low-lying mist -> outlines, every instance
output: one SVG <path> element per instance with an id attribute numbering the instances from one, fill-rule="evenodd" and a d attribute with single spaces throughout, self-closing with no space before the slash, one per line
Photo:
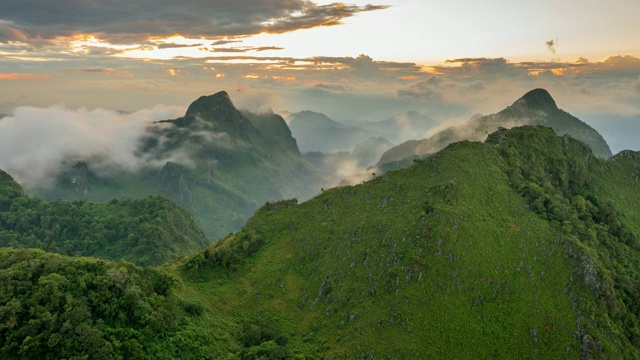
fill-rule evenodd
<path id="1" fill-rule="evenodd" d="M 130 171 L 134 171 L 144 166 L 162 166 L 158 161 L 145 158 L 136 151 L 140 139 L 150 127 L 157 126 L 154 122 L 159 120 L 176 118 L 184 114 L 185 107 L 157 105 L 152 108 L 127 114 L 101 109 L 89 110 L 84 108 L 71 109 L 59 105 L 46 108 L 28 107 L 17 107 L 12 115 L 0 119 L 0 168 L 8 172 L 25 187 L 37 187 L 51 185 L 57 175 L 64 170 L 63 164 L 70 164 L 80 161 L 90 161 L 95 170 L 113 168 Z"/>

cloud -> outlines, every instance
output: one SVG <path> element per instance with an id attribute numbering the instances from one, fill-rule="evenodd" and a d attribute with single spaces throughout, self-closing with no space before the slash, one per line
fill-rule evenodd
<path id="1" fill-rule="evenodd" d="M 187 44 L 167 43 L 160 43 L 156 45 L 155 46 L 159 49 L 171 49 L 180 48 L 199 47 L 205 45 L 203 44 Z"/>
<path id="2" fill-rule="evenodd" d="M 68 37 L 80 34 L 97 34 L 101 39 L 114 43 L 141 43 L 152 37 L 164 37 L 176 34 L 194 38 L 204 37 L 208 38 L 251 35 L 262 33 L 282 33 L 311 28 L 338 25 L 344 19 L 363 12 L 385 9 L 388 7 L 369 5 L 361 6 L 338 3 L 320 5 L 308 0 L 253 0 L 249 7 L 244 1 L 224 0 L 185 0 L 178 2 L 167 0 L 159 0 L 152 3 L 142 0 L 131 0 L 124 4 L 107 0 L 86 1 L 64 0 L 42 2 L 38 0 L 0 0 L 0 42 L 15 41 L 34 42 L 38 40 L 52 40 L 59 37 Z"/>
<path id="3" fill-rule="evenodd" d="M 583 74 L 593 74 L 597 73 L 601 75 L 605 75 L 619 77 L 635 78 L 640 72 L 640 58 L 630 55 L 624 56 L 613 56 L 607 57 L 604 61 L 593 63 L 591 63 L 584 69 Z"/>
<path id="4" fill-rule="evenodd" d="M 456 106 L 467 111 L 468 116 L 478 112 L 486 113 L 494 112 L 507 106 L 516 98 L 527 91 L 539 87 L 552 91 L 567 111 L 586 112 L 607 112 L 619 114 L 634 114 L 640 112 L 640 103 L 638 103 L 636 82 L 640 71 L 640 59 L 630 55 L 625 56 L 612 56 L 600 61 L 590 61 L 584 58 L 569 62 L 510 62 L 503 58 L 465 58 L 446 60 L 445 65 L 433 66 L 427 69 L 432 75 L 424 74 L 415 80 L 395 88 L 395 93 L 398 98 L 410 98 L 422 100 L 435 110 Z"/>
<path id="5" fill-rule="evenodd" d="M 467 77 L 476 76 L 476 77 L 501 75 L 502 76 L 516 76 L 520 74 L 516 66 L 504 58 L 458 58 L 444 61 L 450 66 L 437 66 L 430 68 L 438 73 L 459 77 Z"/>
<path id="6" fill-rule="evenodd" d="M 110 68 L 95 67 L 91 67 L 89 68 L 81 68 L 76 70 L 82 72 L 91 73 L 111 72 L 114 70 Z"/>
<path id="7" fill-rule="evenodd" d="M 439 75 L 431 75 L 425 79 L 396 90 L 396 97 L 410 97 L 423 100 L 433 104 L 436 103 L 451 103 L 455 102 L 452 98 L 459 92 L 462 85 L 445 76 Z M 477 91 L 477 81 L 470 85 L 471 87 L 475 86 Z"/>
<path id="8" fill-rule="evenodd" d="M 43 106 L 64 101 L 71 106 L 107 107 L 131 111 L 160 102 L 186 105 L 199 96 L 224 89 L 231 93 L 240 87 L 248 94 L 255 90 L 276 95 L 263 99 L 247 97 L 246 107 L 255 110 L 314 110 L 325 113 L 336 119 L 355 121 L 369 119 L 382 120 L 411 109 L 420 111 L 439 121 L 455 117 L 468 118 L 476 113 L 492 113 L 509 105 L 515 99 L 531 89 L 541 87 L 551 91 L 565 110 L 572 112 L 605 112 L 630 115 L 640 112 L 637 83 L 640 72 L 640 59 L 633 56 L 614 56 L 601 60 L 579 58 L 574 61 L 512 62 L 504 58 L 466 58 L 452 59 L 436 66 L 426 67 L 412 63 L 381 61 L 366 55 L 351 57 L 318 57 L 250 56 L 229 53 L 197 59 L 184 57 L 179 59 L 142 61 L 130 59 L 89 57 L 83 61 L 69 56 L 66 61 L 48 62 L 3 61 L 3 70 L 8 74 L 36 73 L 51 74 L 51 81 L 11 81 L 10 86 L 0 87 L 0 113 L 11 113 L 16 103 Z M 117 72 L 108 77 L 109 69 L 128 71 L 136 77 L 129 78 Z"/>
<path id="9" fill-rule="evenodd" d="M 222 52 L 223 53 L 242 53 L 254 51 L 259 52 L 273 50 L 282 50 L 285 48 L 274 46 L 266 46 L 258 47 L 244 46 L 239 47 L 229 47 L 225 48 L 221 47 L 217 47 L 209 49 L 205 48 L 200 49 L 203 50 L 218 53 Z"/>
<path id="10" fill-rule="evenodd" d="M 241 40 L 236 40 L 225 39 L 221 40 L 217 40 L 211 44 L 214 46 L 217 46 L 229 44 L 234 43 L 240 43 L 243 41 Z"/>
<path id="11" fill-rule="evenodd" d="M 131 78 L 135 76 L 131 71 L 122 69 L 118 70 L 110 67 L 90 66 L 91 67 L 75 68 L 68 68 L 63 70 L 64 72 L 69 73 L 95 74 L 101 74 L 108 77 L 118 77 Z"/>
<path id="12" fill-rule="evenodd" d="M 315 88 L 320 89 L 326 90 L 334 92 L 344 92 L 348 90 L 347 86 L 336 84 L 331 84 L 319 83 L 314 86 Z"/>
<path id="13" fill-rule="evenodd" d="M 15 108 L 14 114 L 0 120 L 0 168 L 10 173 L 22 184 L 27 187 L 48 185 L 57 174 L 64 170 L 63 164 L 72 164 L 78 161 L 90 160 L 97 171 L 107 168 L 112 168 L 133 171 L 143 166 L 162 166 L 166 161 L 152 161 L 136 154 L 139 139 L 158 120 L 178 117 L 185 111 L 182 107 L 156 105 L 154 108 L 142 110 L 128 115 L 101 109 L 92 110 L 82 109 L 73 110 L 60 106 L 46 108 L 26 107 Z"/>
<path id="14" fill-rule="evenodd" d="M 254 113 L 262 114 L 263 113 L 271 113 L 274 107 L 279 108 L 283 108 L 284 101 L 281 96 L 277 91 L 255 88 L 246 86 L 242 86 L 229 93 L 233 101 L 235 106 L 239 109 L 248 111 Z"/>
<path id="15" fill-rule="evenodd" d="M 545 43 L 548 49 L 552 54 L 556 54 L 556 48 L 555 48 L 557 44 L 557 40 L 554 41 L 553 39 L 551 40 L 545 42 Z"/>
<path id="16" fill-rule="evenodd" d="M 25 80 L 46 80 L 50 79 L 50 77 L 45 75 L 40 74 L 20 73 L 0 73 L 0 80 L 12 80 L 16 81 Z"/>
<path id="17" fill-rule="evenodd" d="M 21 31 L 21 30 L 17 28 L 13 22 L 0 19 L 0 43 L 5 43 L 9 41 L 26 41 L 29 37 Z"/>

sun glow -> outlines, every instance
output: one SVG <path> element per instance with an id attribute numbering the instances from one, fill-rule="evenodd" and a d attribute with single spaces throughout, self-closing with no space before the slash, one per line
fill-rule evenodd
<path id="1" fill-rule="evenodd" d="M 69 44 L 70 47 L 73 52 L 84 53 L 88 53 L 91 48 L 96 48 L 111 49 L 119 51 L 124 51 L 133 48 L 140 47 L 140 45 L 116 45 L 100 39 L 92 34 L 81 34 L 73 37 Z"/>

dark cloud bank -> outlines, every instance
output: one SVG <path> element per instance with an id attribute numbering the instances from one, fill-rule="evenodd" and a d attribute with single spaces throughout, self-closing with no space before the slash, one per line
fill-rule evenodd
<path id="1" fill-rule="evenodd" d="M 388 7 L 370 5 L 360 6 L 337 3 L 318 5 L 311 1 L 301 0 L 252 0 L 249 5 L 247 1 L 225 0 L 214 0 L 210 1 L 192 0 L 175 1 L 163 0 L 152 1 L 136 0 L 117 2 L 106 0 L 87 1 L 65 0 L 48 1 L 32 0 L 0 0 L 0 42 L 17 41 L 38 44 L 55 38 L 83 34 L 99 34 L 101 38 L 114 43 L 131 43 L 142 42 L 153 36 L 167 36 L 178 34 L 188 37 L 216 37 L 249 35 L 264 32 L 281 33 L 321 26 L 340 25 L 342 20 L 361 12 L 383 9 Z"/>

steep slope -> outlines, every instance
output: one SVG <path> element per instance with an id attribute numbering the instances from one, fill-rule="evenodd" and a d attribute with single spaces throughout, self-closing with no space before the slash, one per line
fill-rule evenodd
<path id="1" fill-rule="evenodd" d="M 212 240 L 238 230 L 255 210 L 267 201 L 293 197 L 306 198 L 318 191 L 325 183 L 320 173 L 302 157 L 291 134 L 282 118 L 274 114 L 253 114 L 237 110 L 226 92 L 220 92 L 212 95 L 200 97 L 190 105 L 184 117 L 162 121 L 152 127 L 141 140 L 137 155 L 151 165 L 136 172 L 94 170 L 90 159 L 69 168 L 60 176 L 55 187 L 48 189 L 37 189 L 35 193 L 48 199 L 84 199 L 94 201 L 107 201 L 113 198 L 132 197 L 136 198 L 159 194 L 169 197 L 192 213 L 197 223 L 205 232 L 208 238 Z"/>
<path id="2" fill-rule="evenodd" d="M 637 225 L 627 227 L 624 222 L 638 219 L 638 202 L 617 205 L 628 191 L 638 193 L 637 170 L 640 166 L 637 153 L 607 161 L 596 158 L 589 147 L 569 137 L 557 137 L 552 128 L 524 127 L 497 131 L 484 143 L 459 142 L 405 169 L 389 172 L 362 185 L 331 189 L 301 205 L 292 200 L 270 203 L 260 209 L 240 233 L 227 237 L 179 266 L 185 281 L 184 294 L 208 294 L 200 300 L 214 312 L 239 314 L 257 324 L 272 322 L 288 338 L 287 352 L 328 358 L 519 358 L 638 358 L 640 348 L 637 301 L 640 269 Z M 240 355 L 260 350 L 265 354 L 273 337 L 244 343 Z M 621 167 L 613 176 L 622 184 L 597 181 L 611 167 Z M 245 334 L 260 334 L 259 330 L 244 328 Z"/>
<path id="3" fill-rule="evenodd" d="M 510 106 L 496 114 L 485 116 L 475 116 L 466 123 L 458 126 L 445 129 L 427 139 L 408 141 L 389 150 L 381 157 L 379 164 L 397 162 L 406 163 L 405 159 L 411 159 L 436 152 L 453 142 L 464 140 L 479 141 L 484 140 L 488 134 L 495 131 L 501 127 L 507 128 L 525 125 L 539 125 L 551 127 L 560 135 L 567 134 L 589 145 L 596 156 L 604 158 L 612 156 L 611 151 L 602 136 L 590 126 L 566 112 L 558 108 L 550 94 L 545 89 L 534 89 L 516 101 Z"/>
<path id="4" fill-rule="evenodd" d="M 111 201 L 103 203 L 91 203 L 84 201 L 56 201 L 48 203 L 41 199 L 24 195 L 20 186 L 8 175 L 0 169 L 0 247 L 27 248 L 37 248 L 66 255 L 81 256 L 89 256 L 115 260 L 125 259 L 141 265 L 158 265 L 171 260 L 194 253 L 209 242 L 194 222 L 190 214 L 165 197 L 157 196 L 136 200 L 128 199 Z"/>

